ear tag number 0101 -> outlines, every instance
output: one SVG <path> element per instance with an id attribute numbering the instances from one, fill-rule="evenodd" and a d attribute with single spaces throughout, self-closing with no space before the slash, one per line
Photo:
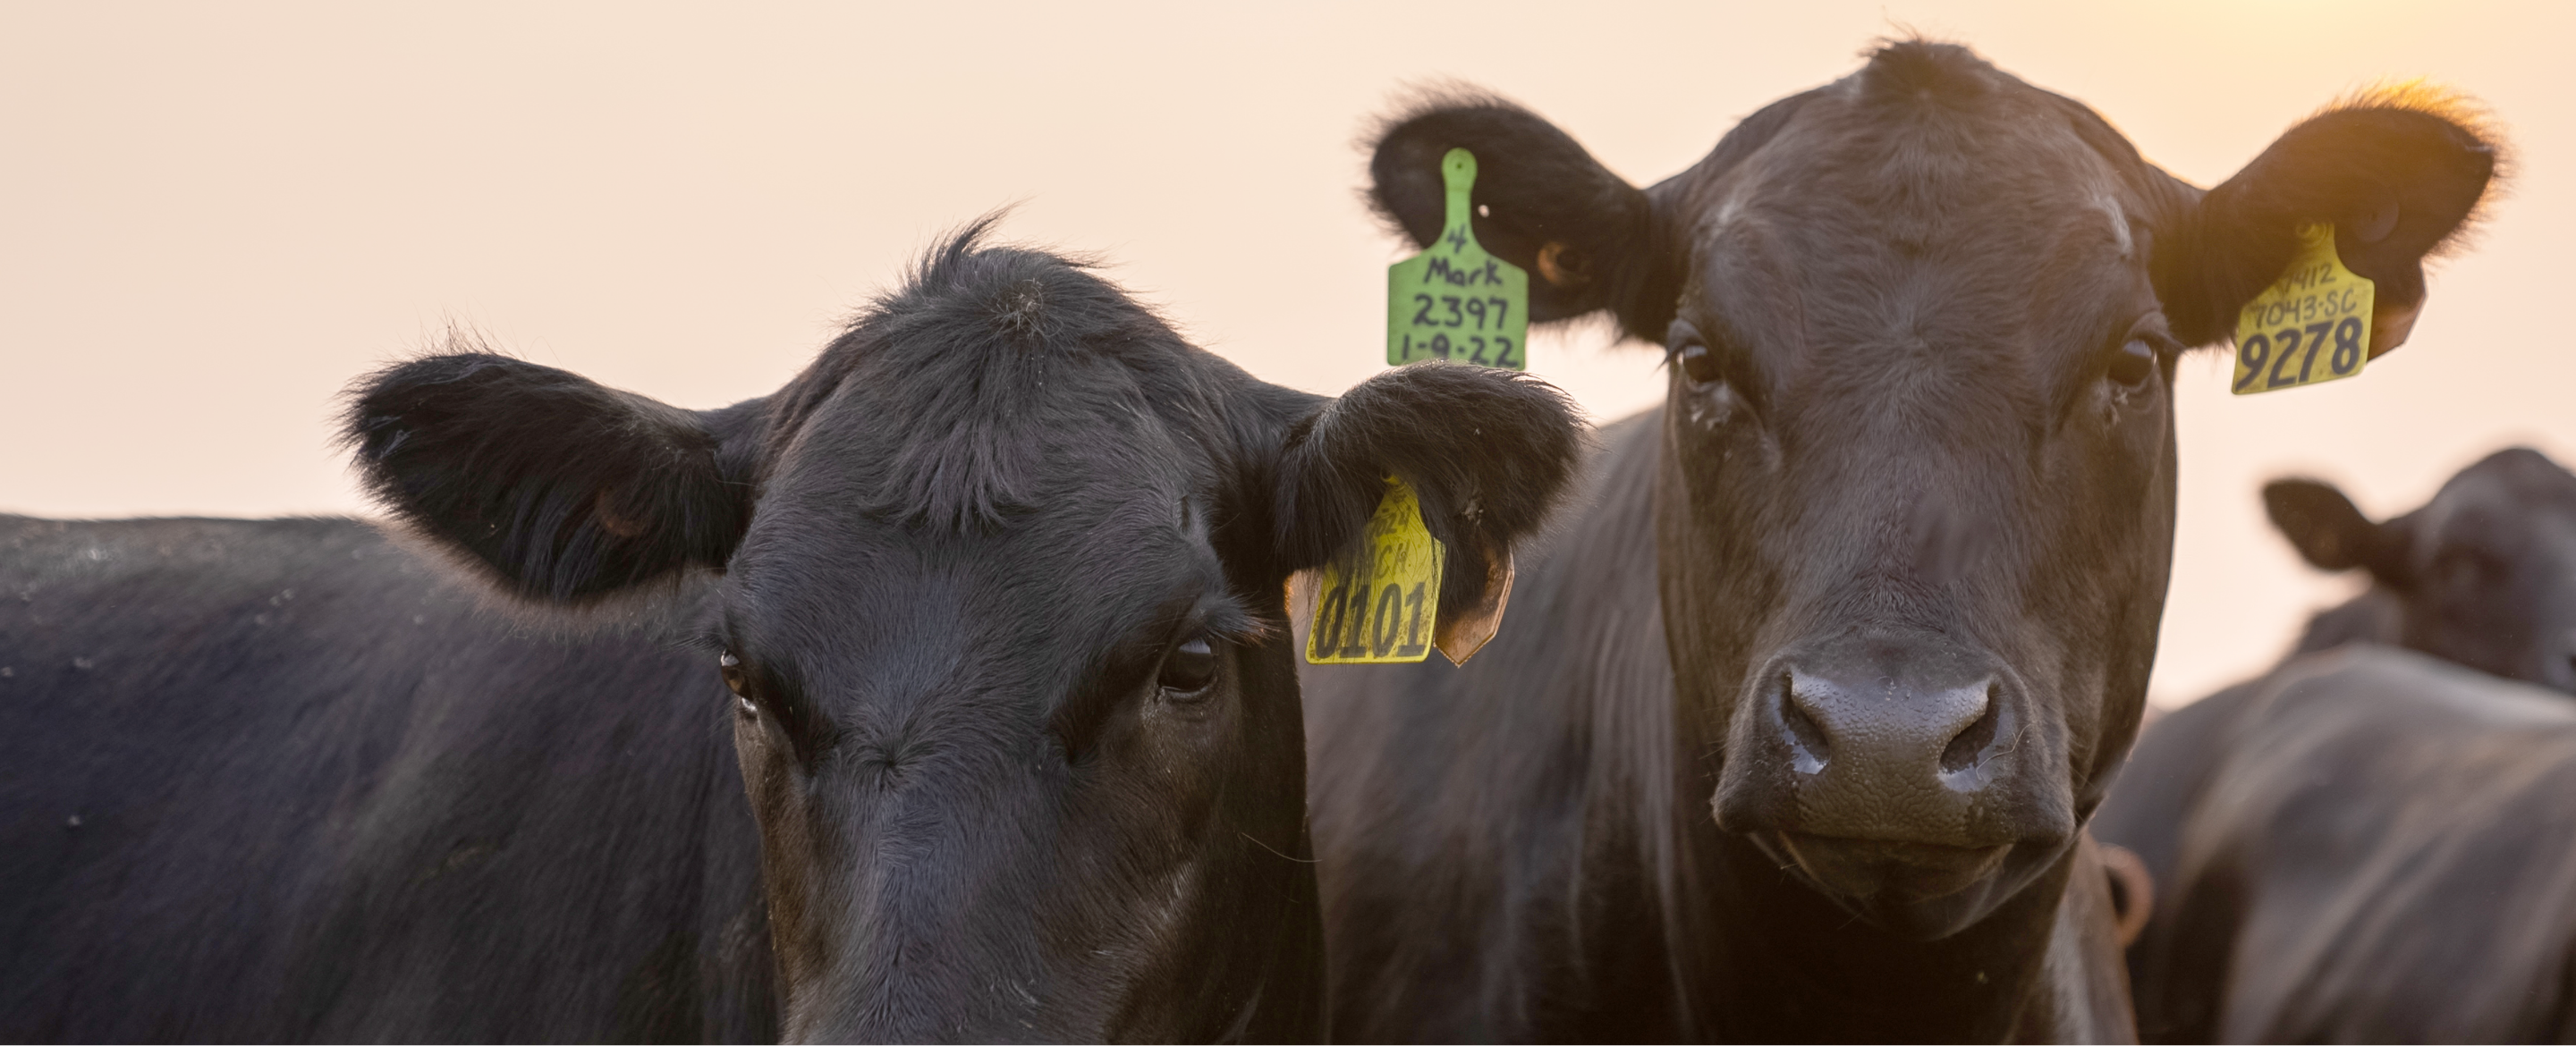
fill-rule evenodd
<path id="1" fill-rule="evenodd" d="M 2301 228 L 2302 248 L 2282 277 L 2243 308 L 2236 334 L 2236 363 L 2231 391 L 2243 395 L 2328 382 L 2360 374 L 2369 356 L 2375 284 L 2345 267 L 2335 249 L 2333 224 L 2318 224 Z"/>
<path id="2" fill-rule="evenodd" d="M 1478 170 L 1475 156 L 1464 148 L 1449 149 L 1440 164 L 1446 195 L 1446 219 L 1440 238 L 1421 254 L 1388 267 L 1388 363 L 1394 366 L 1433 358 L 1518 370 L 1526 369 L 1528 278 L 1526 271 L 1487 252 L 1475 239 L 1472 222 L 1471 191 Z"/>
<path id="3" fill-rule="evenodd" d="M 1410 663 L 1424 661 L 1434 645 L 1445 547 L 1425 529 L 1415 493 L 1401 481 L 1390 478 L 1383 498 L 1356 543 L 1320 568 L 1306 654 L 1311 664 Z"/>

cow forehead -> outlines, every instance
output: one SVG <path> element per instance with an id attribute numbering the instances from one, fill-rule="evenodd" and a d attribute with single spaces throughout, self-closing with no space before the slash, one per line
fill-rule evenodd
<path id="1" fill-rule="evenodd" d="M 1735 222 L 1758 219 L 1773 228 L 1799 235 L 1827 234 L 1875 246 L 1874 254 L 1966 260 L 2022 249 L 2074 234 L 2098 237 L 2112 246 L 2111 258 L 2136 254 L 2124 173 L 2078 132 L 2063 100 L 2015 83 L 2015 90 L 1992 92 L 1970 102 L 1857 97 L 1849 90 L 1828 91 L 1806 105 L 1764 146 L 1719 179 L 1692 222 L 1700 242 L 1710 242 Z M 1839 257 L 1821 252 L 1808 263 L 1830 263 Z"/>
<path id="2" fill-rule="evenodd" d="M 1913 87 L 1893 91 L 1865 71 L 1817 93 L 1773 137 L 1739 164 L 1683 197 L 1694 277 L 1686 286 L 1683 316 L 1715 318 L 1764 354 L 1869 356 L 1886 366 L 1830 368 L 1838 388 L 1872 396 L 1894 387 L 1913 388 L 1928 396 L 2005 397 L 2035 408 L 2095 345 L 2154 304 L 2136 223 L 2148 208 L 2130 198 L 2128 172 L 2076 126 L 2088 116 L 2070 103 L 1969 59 L 1942 74 L 1916 73 Z M 1944 75 L 1973 79 L 1973 90 L 1925 88 L 1918 83 Z"/>
<path id="3" fill-rule="evenodd" d="M 779 595 L 823 582 L 813 599 L 833 600 L 832 587 L 908 585 L 913 578 L 936 578 L 954 586 L 1032 596 L 1073 588 L 1092 591 L 1152 586 L 1209 545 L 1212 462 L 1190 456 L 1152 419 L 1129 416 L 1120 426 L 1058 427 L 1032 442 L 1010 446 L 1023 459 L 1007 464 L 970 460 L 954 446 L 919 447 L 868 440 L 836 441 L 827 430 L 813 434 L 766 488 L 729 572 L 760 580 Z M 992 505 L 990 518 L 947 518 L 927 514 L 920 484 L 948 479 L 941 469 L 1008 468 L 1007 478 L 987 480 L 1010 497 Z M 957 454 L 925 463 L 902 460 L 907 452 Z"/>
<path id="4" fill-rule="evenodd" d="M 1228 598 L 1225 575 L 1211 542 L 1206 511 L 1141 480 L 1102 486 L 1001 527 L 952 530 L 815 505 L 800 505 L 755 523 L 726 578 L 724 616 L 729 639 L 795 675 L 826 708 L 894 708 L 947 701 L 978 692 L 1017 693 L 1020 713 L 1042 713 L 1117 647 L 1153 643 L 1193 613 L 1224 626 L 1241 613 Z"/>
<path id="5" fill-rule="evenodd" d="M 2511 556 L 2568 554 L 2576 543 L 2576 477 L 2535 451 L 2518 447 L 2497 453 L 2456 475 L 2409 522 L 2419 548 L 2427 555 L 2449 545 L 2472 546 Z"/>

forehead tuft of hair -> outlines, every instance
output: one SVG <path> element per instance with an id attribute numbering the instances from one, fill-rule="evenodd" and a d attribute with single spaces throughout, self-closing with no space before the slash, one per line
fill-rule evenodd
<path id="1" fill-rule="evenodd" d="M 1882 42 L 1869 53 L 1867 63 L 1857 78 L 1862 98 L 1880 104 L 1913 101 L 1936 101 L 1952 105 L 1974 104 L 2009 82 L 2009 78 L 1964 45 L 1915 38 Z"/>
<path id="2" fill-rule="evenodd" d="M 1117 457 L 1127 442 L 1109 432 L 1145 416 L 1204 415 L 1181 401 L 1191 399 L 1207 358 L 1143 305 L 1095 273 L 1093 260 L 1024 247 L 989 245 L 997 214 L 976 220 L 925 253 L 899 286 L 875 298 L 779 396 L 765 447 L 773 468 L 836 399 L 850 401 L 851 434 L 867 452 L 850 466 L 872 487 L 863 510 L 905 523 L 951 529 L 997 527 L 1045 502 L 1046 491 L 1070 479 L 1069 455 L 1097 461 Z"/>

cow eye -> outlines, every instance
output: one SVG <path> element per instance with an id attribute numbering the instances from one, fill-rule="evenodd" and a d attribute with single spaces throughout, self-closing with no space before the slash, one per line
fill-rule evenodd
<path id="1" fill-rule="evenodd" d="M 1166 654 L 1157 682 L 1169 699 L 1188 700 L 1203 697 L 1217 670 L 1219 657 L 1209 636 L 1200 633 L 1176 645 Z"/>
<path id="2" fill-rule="evenodd" d="M 738 658 L 728 651 L 721 654 L 719 660 L 720 673 L 727 687 L 737 697 L 737 711 L 747 715 L 756 714 L 757 707 L 750 694 L 748 681 Z"/>
<path id="3" fill-rule="evenodd" d="M 2123 386 L 2133 388 L 2140 386 L 2156 373 L 2158 358 L 2156 348 L 2143 338 L 2129 338 L 2110 355 L 2106 368 L 2107 377 Z"/>
<path id="4" fill-rule="evenodd" d="M 1706 385 L 1722 379 L 1722 368 L 1716 354 L 1703 344 L 1692 343 L 1682 346 L 1676 355 L 1679 363 L 1686 376 L 1694 385 Z"/>
<path id="5" fill-rule="evenodd" d="M 1679 367 L 1693 385 L 1706 385 L 1724 379 L 1722 360 L 1710 349 L 1698 328 L 1688 320 L 1675 319 L 1667 331 L 1668 362 Z"/>

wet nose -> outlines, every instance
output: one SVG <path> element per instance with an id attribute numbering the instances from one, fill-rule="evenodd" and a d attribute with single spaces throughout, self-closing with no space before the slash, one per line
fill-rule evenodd
<path id="1" fill-rule="evenodd" d="M 1796 665 L 1786 671 L 1782 719 L 1798 770 L 1815 775 L 1833 769 L 1875 778 L 1908 779 L 1923 783 L 1957 776 L 1979 768 L 1996 732 L 1996 678 L 1990 674 L 1964 680 L 1927 679 L 1894 670 L 1836 671 Z"/>
<path id="2" fill-rule="evenodd" d="M 1951 895 L 1994 871 L 2009 848 L 2027 843 L 2050 853 L 2076 831 L 2064 721 L 2009 663 L 1971 643 L 1936 632 L 1852 634 L 1794 646 L 1762 662 L 1731 722 L 1711 811 L 1721 829 L 1753 837 L 1837 896 L 1926 898 Z"/>

